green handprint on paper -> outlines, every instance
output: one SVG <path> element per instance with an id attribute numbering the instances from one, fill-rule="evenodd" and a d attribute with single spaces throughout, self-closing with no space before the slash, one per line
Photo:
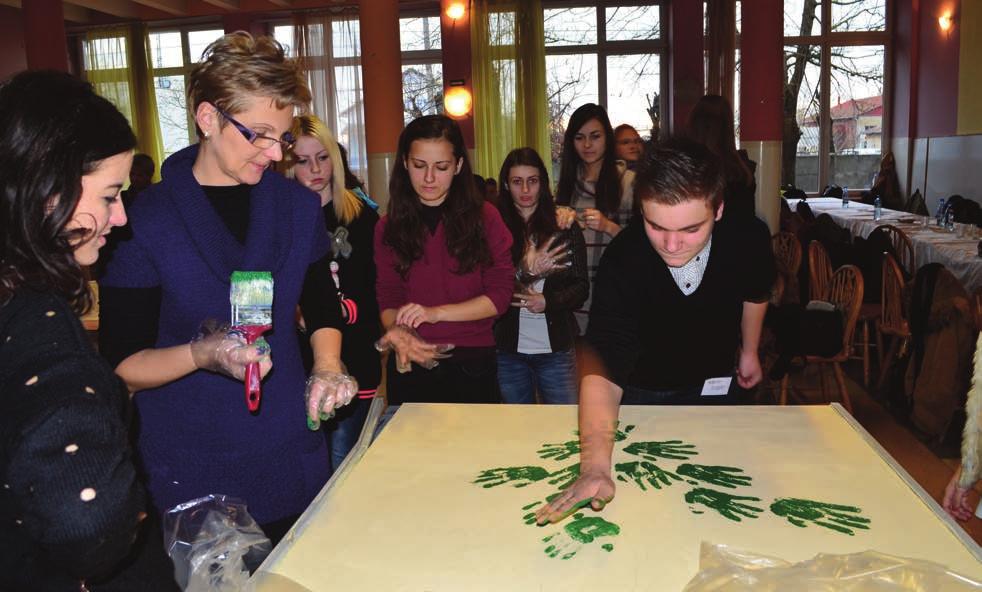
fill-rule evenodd
<path id="1" fill-rule="evenodd" d="M 581 452 L 579 440 L 573 440 L 560 443 L 550 443 L 544 444 L 537 452 L 540 458 L 546 459 L 551 458 L 555 460 L 565 460 Z M 614 441 L 619 442 L 627 439 L 628 435 L 636 426 L 632 425 L 628 425 L 622 430 L 615 430 L 614 435 Z M 575 430 L 573 435 L 578 435 L 579 431 Z"/>
<path id="2" fill-rule="evenodd" d="M 564 560 L 570 559 L 586 545 L 594 542 L 597 538 L 615 536 L 620 533 L 620 526 L 596 516 L 586 516 L 582 513 L 573 515 L 573 520 L 565 525 L 562 531 L 544 537 L 542 541 L 547 544 L 544 551 L 549 557 L 554 558 L 558 557 Z M 609 553 L 613 548 L 613 544 L 605 544 L 600 547 Z"/>
<path id="3" fill-rule="evenodd" d="M 580 463 L 575 463 L 557 471 L 549 474 L 548 477 L 553 477 L 547 483 L 554 485 L 561 491 L 572 485 L 580 476 Z"/>
<path id="4" fill-rule="evenodd" d="M 537 452 L 540 458 L 546 459 L 551 458 L 555 460 L 564 460 L 576 455 L 580 455 L 580 443 L 576 440 L 560 443 L 544 444 Z"/>
<path id="5" fill-rule="evenodd" d="M 735 467 L 703 465 L 684 463 L 677 467 L 677 474 L 714 485 L 730 488 L 735 488 L 739 486 L 750 486 L 752 479 L 749 475 L 742 474 L 743 470 Z M 697 485 L 697 481 L 687 481 L 693 485 Z"/>
<path id="6" fill-rule="evenodd" d="M 760 498 L 749 496 L 738 496 L 711 489 L 701 488 L 696 488 L 685 494 L 685 501 L 690 504 L 700 504 L 716 511 L 725 518 L 735 521 L 740 522 L 742 516 L 748 518 L 758 518 L 757 514 L 763 511 L 763 509 L 743 502 L 747 501 L 760 502 Z M 700 514 L 704 512 L 692 509 L 693 513 Z"/>
<path id="7" fill-rule="evenodd" d="M 672 440 L 668 441 L 636 442 L 624 448 L 624 452 L 651 460 L 655 460 L 659 458 L 665 459 L 686 460 L 691 456 L 698 454 L 694 445 L 685 443 L 679 440 Z"/>
<path id="8" fill-rule="evenodd" d="M 489 488 L 510 483 L 517 488 L 524 487 L 532 483 L 540 481 L 550 476 L 550 474 L 546 469 L 536 466 L 519 466 L 517 467 L 506 467 L 483 470 L 478 476 L 473 483 L 481 485 L 485 488 Z"/>
<path id="9" fill-rule="evenodd" d="M 681 481 L 681 477 L 674 473 L 663 469 L 652 463 L 645 461 L 635 461 L 631 462 L 619 463 L 614 466 L 617 480 L 626 483 L 629 479 L 634 481 L 643 491 L 647 491 L 646 482 L 656 489 L 661 489 L 663 485 L 668 486 L 672 485 L 672 480 Z"/>
<path id="10" fill-rule="evenodd" d="M 862 512 L 861 508 L 796 498 L 780 498 L 770 505 L 770 510 L 776 515 L 786 517 L 791 524 L 802 528 L 806 527 L 808 522 L 846 534 L 854 536 L 853 528 L 869 530 L 870 519 L 856 515 Z"/>

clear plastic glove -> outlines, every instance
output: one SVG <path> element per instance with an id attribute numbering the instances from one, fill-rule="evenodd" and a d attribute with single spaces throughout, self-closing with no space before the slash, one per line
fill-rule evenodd
<path id="1" fill-rule="evenodd" d="M 230 325 L 210 320 L 202 323 L 196 336 L 191 342 L 190 346 L 193 362 L 197 368 L 223 374 L 237 380 L 244 380 L 246 367 L 251 363 L 258 362 L 260 367 L 260 378 L 265 377 L 272 368 L 269 343 L 261 337 L 254 344 L 248 345 L 244 336 L 230 327 Z"/>
<path id="2" fill-rule="evenodd" d="M 337 408 L 348 404 L 357 395 L 358 387 L 356 380 L 351 376 L 342 372 L 320 371 L 314 371 L 306 382 L 305 397 L 308 428 L 314 431 L 320 428 L 320 421 L 325 421 L 334 416 Z"/>
<path id="3" fill-rule="evenodd" d="M 422 339 L 415 330 L 401 325 L 395 325 L 385 333 L 381 339 L 374 344 L 379 352 L 393 351 L 396 358 L 396 368 L 401 374 L 411 371 L 411 361 L 427 369 L 432 369 L 438 365 L 438 360 L 450 357 L 449 352 L 454 348 L 454 344 L 431 344 Z"/>
<path id="4" fill-rule="evenodd" d="M 569 229 L 576 220 L 576 210 L 568 206 L 556 206 L 556 219 L 558 228 L 564 230 Z"/>
<path id="5" fill-rule="evenodd" d="M 600 511 L 614 498 L 616 487 L 608 472 L 600 471 L 591 471 L 582 474 L 572 485 L 566 488 L 546 506 L 539 509 L 535 516 L 537 524 L 554 523 L 559 522 L 584 506 L 589 505 L 596 511 Z"/>
<path id="6" fill-rule="evenodd" d="M 557 235 L 553 235 L 543 244 L 537 247 L 532 245 L 528 245 L 521 264 L 521 270 L 524 281 L 542 279 L 552 273 L 569 268 L 571 264 L 571 253 L 568 245 L 564 241 L 556 246 Z"/>

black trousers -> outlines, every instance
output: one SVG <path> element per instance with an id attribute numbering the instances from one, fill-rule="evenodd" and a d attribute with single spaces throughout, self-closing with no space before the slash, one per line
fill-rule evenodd
<path id="1" fill-rule="evenodd" d="M 494 347 L 481 348 L 456 348 L 450 358 L 440 360 L 438 366 L 429 371 L 413 362 L 410 373 L 399 373 L 395 367 L 395 355 L 390 353 L 387 365 L 386 380 L 387 387 L 386 391 L 388 403 L 394 405 L 410 402 L 433 403 L 500 403 L 500 397 L 497 380 L 497 361 Z"/>

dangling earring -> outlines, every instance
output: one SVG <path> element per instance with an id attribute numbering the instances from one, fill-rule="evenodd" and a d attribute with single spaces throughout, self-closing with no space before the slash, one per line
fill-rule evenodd
<path id="1" fill-rule="evenodd" d="M 203 134 L 205 139 L 208 139 L 210 137 L 210 133 L 206 131 Z"/>

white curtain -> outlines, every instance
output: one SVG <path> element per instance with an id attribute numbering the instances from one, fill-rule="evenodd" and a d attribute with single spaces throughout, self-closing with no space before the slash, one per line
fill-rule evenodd
<path id="1" fill-rule="evenodd" d="M 364 111 L 359 20 L 356 14 L 347 13 L 342 15 L 299 14 L 295 16 L 293 37 L 295 41 L 297 56 L 304 61 L 313 98 L 312 111 L 330 127 L 339 142 L 347 149 L 349 166 L 357 176 L 367 183 L 367 154 L 365 142 Z"/>

